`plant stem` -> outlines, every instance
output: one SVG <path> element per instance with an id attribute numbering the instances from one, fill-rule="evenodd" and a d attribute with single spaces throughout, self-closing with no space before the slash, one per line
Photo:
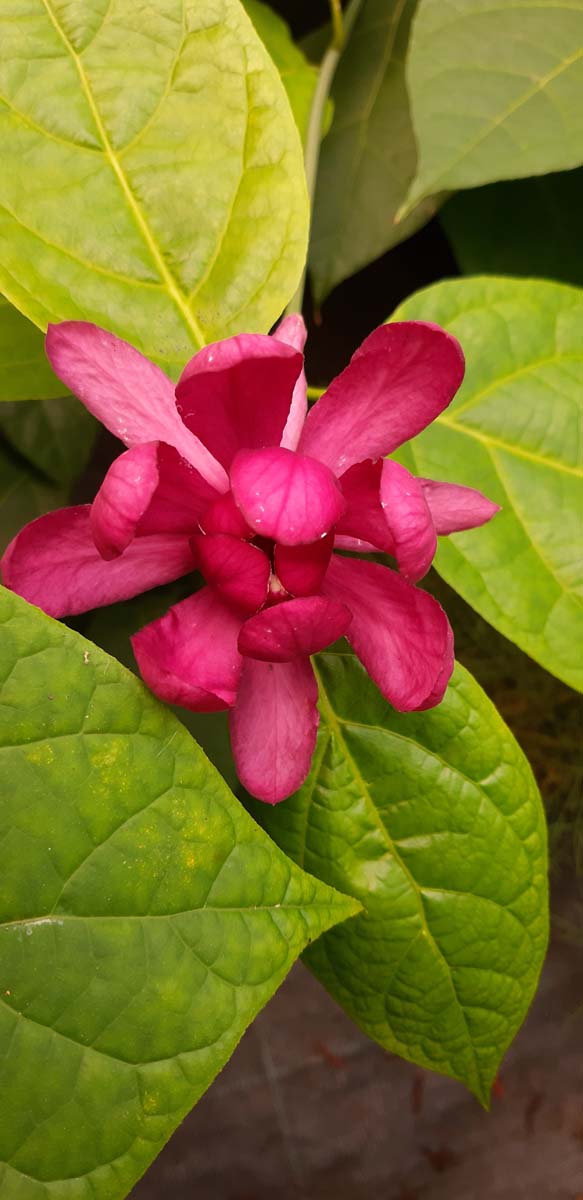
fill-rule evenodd
<path id="1" fill-rule="evenodd" d="M 312 214 L 321 142 L 321 131 L 324 112 L 334 75 L 344 46 L 349 36 L 363 0 L 352 0 L 343 16 L 340 0 L 330 0 L 332 19 L 333 35 L 331 43 L 323 57 L 310 112 L 304 155 L 306 177 L 310 209 Z M 307 258 L 297 289 L 286 309 L 286 313 L 301 312 L 307 275 Z"/>
<path id="2" fill-rule="evenodd" d="M 333 33 L 333 44 L 338 51 L 342 50 L 345 39 L 344 23 L 341 0 L 329 0 L 331 14 Z"/>

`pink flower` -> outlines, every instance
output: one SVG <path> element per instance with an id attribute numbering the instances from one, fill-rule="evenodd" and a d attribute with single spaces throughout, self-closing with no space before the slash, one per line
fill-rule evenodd
<path id="1" fill-rule="evenodd" d="M 197 711 L 231 710 L 231 736 L 239 777 L 252 794 L 272 804 L 300 787 L 309 770 L 318 726 L 317 685 L 309 657 L 344 634 L 384 696 L 398 710 L 423 709 L 440 703 L 453 668 L 453 638 L 446 615 L 433 597 L 413 586 L 430 567 L 439 534 L 481 525 L 498 509 L 475 490 L 413 477 L 404 467 L 383 458 L 427 426 L 448 405 L 463 379 L 464 363 L 458 341 L 435 325 L 418 322 L 393 323 L 376 328 L 308 414 L 302 354 L 306 330 L 299 315 L 286 318 L 273 336 L 240 335 L 204 348 L 188 363 L 176 388 L 163 372 L 125 342 L 91 324 L 74 321 L 48 327 L 47 357 L 63 383 L 129 448 L 113 462 L 93 503 L 53 512 L 27 525 L 7 548 L 2 565 L 5 584 L 55 617 L 75 614 L 130 597 L 199 568 L 207 585 L 137 633 L 131 640 L 143 679 L 160 698 Z M 398 572 L 373 562 L 333 553 L 334 549 L 387 552 L 396 559 Z"/>

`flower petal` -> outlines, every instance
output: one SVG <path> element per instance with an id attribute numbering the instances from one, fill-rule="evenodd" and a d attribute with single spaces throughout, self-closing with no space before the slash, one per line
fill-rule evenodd
<path id="1" fill-rule="evenodd" d="M 334 534 L 329 534 L 307 545 L 287 546 L 279 544 L 275 546 L 274 557 L 275 573 L 287 591 L 294 596 L 309 596 L 319 591 L 330 560 L 334 539 Z"/>
<path id="2" fill-rule="evenodd" d="M 244 623 L 239 635 L 238 646 L 242 655 L 268 662 L 283 662 L 317 653 L 345 634 L 351 622 L 351 613 L 345 605 L 335 600 L 322 596 L 311 596 L 290 600 L 258 612 Z"/>
<path id="3" fill-rule="evenodd" d="M 240 451 L 232 462 L 231 481 L 234 498 L 249 525 L 259 534 L 286 545 L 296 545 L 313 542 L 328 533 L 345 509 L 345 503 L 337 481 L 327 467 L 315 460 L 280 447 L 253 451 Z"/>
<path id="4" fill-rule="evenodd" d="M 227 479 L 223 470 L 206 448 L 184 425 L 177 411 L 173 384 L 163 371 L 125 341 L 89 322 L 68 321 L 49 325 L 46 337 L 46 353 L 55 373 L 101 423 L 128 446 L 160 439 L 174 446 L 218 492 L 227 489 Z"/>
<path id="5" fill-rule="evenodd" d="M 212 502 L 202 515 L 199 524 L 203 532 L 209 534 L 223 533 L 248 540 L 253 537 L 253 532 L 247 524 L 235 503 L 231 489 Z"/>
<path id="6" fill-rule="evenodd" d="M 443 535 L 480 526 L 490 520 L 500 510 L 500 506 L 487 499 L 482 493 L 473 488 L 421 478 L 420 482 L 438 534 Z"/>
<path id="7" fill-rule="evenodd" d="M 111 465 L 93 502 L 90 516 L 91 530 L 96 547 L 103 558 L 109 560 L 119 556 L 134 538 L 137 525 L 150 503 L 159 481 L 158 462 L 158 442 L 151 442 L 135 446 L 121 454 Z"/>
<path id="8" fill-rule="evenodd" d="M 337 523 L 336 535 L 348 536 L 368 543 L 378 550 L 393 554 L 394 550 L 393 540 L 381 504 L 380 488 L 383 460 L 366 460 L 351 467 L 340 479 L 340 485 L 347 504 L 346 511 Z"/>
<path id="9" fill-rule="evenodd" d="M 248 613 L 255 613 L 266 600 L 271 570 L 270 561 L 260 548 L 226 534 L 194 536 L 191 540 L 193 553 L 208 584 L 217 589 L 226 601 L 230 601 Z"/>
<path id="10" fill-rule="evenodd" d="M 462 381 L 464 370 L 464 359 L 458 341 L 435 324 L 412 321 L 383 325 L 372 332 L 353 356 L 348 366 L 332 383 L 308 414 L 298 448 L 325 463 L 339 476 L 355 463 L 386 455 L 427 426 L 451 401 Z"/>
<path id="11" fill-rule="evenodd" d="M 278 803 L 300 787 L 309 772 L 315 745 L 319 716 L 317 707 L 318 689 L 309 659 L 297 659 L 292 662 L 272 664 L 245 659 L 236 704 L 230 715 L 231 740 L 236 767 L 240 780 L 250 793 L 259 799 L 272 804 Z"/>
<path id="12" fill-rule="evenodd" d="M 454 636 L 451 627 L 448 622 L 448 638 L 442 668 L 437 677 L 433 689 L 429 695 L 422 703 L 417 706 L 417 711 L 423 711 L 434 707 L 440 703 L 443 698 L 455 665 L 454 654 Z"/>
<path id="13" fill-rule="evenodd" d="M 291 405 L 280 444 L 285 448 L 296 450 L 308 411 L 307 388 L 307 381 L 303 367 L 294 389 Z M 276 340 L 286 343 L 302 353 L 308 335 L 305 323 L 300 313 L 285 316 L 272 335 Z"/>
<path id="14" fill-rule="evenodd" d="M 158 532 L 192 533 L 197 531 L 201 517 L 211 504 L 222 499 L 193 466 L 172 447 L 161 441 L 158 445 L 158 462 L 159 482 L 150 505 L 139 522 L 137 529 L 138 534 Z"/>
<path id="15" fill-rule="evenodd" d="M 237 640 L 242 618 L 210 588 L 204 586 L 199 592 L 170 608 L 164 616 L 147 625 L 131 638 L 134 653 L 143 679 L 155 694 L 162 699 L 194 711 L 218 711 L 234 705 L 243 661 L 237 649 Z"/>
<path id="16" fill-rule="evenodd" d="M 446 615 L 434 598 L 410 584 L 395 572 L 376 563 L 333 556 L 323 587 L 324 593 L 340 600 L 352 611 L 353 619 L 346 636 L 371 677 L 387 700 L 399 711 L 409 711 L 421 708 L 430 701 L 435 705 L 442 697 L 453 667 L 451 632 Z"/>
<path id="17" fill-rule="evenodd" d="M 53 617 L 70 616 L 135 596 L 148 589 L 176 579 L 194 569 L 192 553 L 187 537 L 174 535 L 153 535 L 136 538 L 122 556 L 110 562 L 103 561 L 94 543 L 90 525 L 90 505 L 55 510 L 25 526 L 8 547 L 2 561 L 2 573 L 4 584 Z"/>
<path id="18" fill-rule="evenodd" d="M 435 528 L 421 482 L 400 464 L 386 459 L 382 466 L 380 490 L 381 504 L 394 546 L 393 553 L 402 574 L 413 583 L 419 581 L 429 570 L 437 549 L 437 538 Z"/>
<path id="19" fill-rule="evenodd" d="M 302 368 L 302 355 L 289 345 L 269 336 L 243 334 L 207 346 L 197 353 L 184 370 L 176 390 L 179 411 L 186 425 L 227 469 L 237 451 L 242 448 L 252 449 L 274 445 L 279 445 L 290 409 L 294 388 Z"/>

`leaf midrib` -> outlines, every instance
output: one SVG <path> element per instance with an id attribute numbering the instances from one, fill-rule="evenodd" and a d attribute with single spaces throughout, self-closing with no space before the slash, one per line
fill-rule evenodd
<path id="1" fill-rule="evenodd" d="M 198 348 L 205 346 L 205 339 L 202 330 L 188 306 L 184 296 L 167 266 L 162 253 L 129 185 L 127 178 L 115 153 L 106 130 L 81 59 L 58 21 L 52 8 L 51 0 L 42 0 L 48 16 L 57 33 L 74 62 L 80 82 L 102 143 L 104 153 L 119 184 L 129 209 L 148 249 L 162 281 L 180 314 L 184 323 Z"/>

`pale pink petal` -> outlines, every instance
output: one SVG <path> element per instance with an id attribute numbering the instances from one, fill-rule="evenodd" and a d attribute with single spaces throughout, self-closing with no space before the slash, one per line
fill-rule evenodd
<path id="1" fill-rule="evenodd" d="M 428 479 L 421 479 L 420 482 L 438 534 L 443 535 L 480 526 L 486 523 L 500 510 L 500 506 L 487 499 L 481 492 L 472 488 Z"/>
<path id="2" fill-rule="evenodd" d="M 386 460 L 383 464 L 380 490 L 381 504 L 394 546 L 393 553 L 402 574 L 412 582 L 417 582 L 427 573 L 435 555 L 437 544 L 437 538 L 434 524 L 420 481 L 397 462 Z"/>
<path id="3" fill-rule="evenodd" d="M 337 523 L 336 534 L 357 539 L 369 543 L 372 547 L 390 554 L 394 552 L 393 540 L 381 505 L 380 486 L 383 460 L 366 460 L 351 467 L 341 478 L 339 482 L 347 505 L 346 510 Z M 352 548 L 350 545 L 342 548 Z"/>
<path id="4" fill-rule="evenodd" d="M 252 449 L 279 445 L 290 409 L 294 388 L 302 368 L 302 356 L 292 347 L 269 336 L 243 334 L 207 346 L 196 354 L 186 367 L 178 383 L 176 394 L 180 413 L 186 425 L 227 469 L 237 451 L 242 448 Z"/>
<path id="5" fill-rule="evenodd" d="M 137 534 L 160 532 L 192 533 L 197 531 L 202 514 L 215 502 L 222 499 L 193 466 L 178 454 L 174 447 L 160 441 L 158 445 L 158 462 L 159 482 L 150 504 L 137 526 Z"/>
<path id="6" fill-rule="evenodd" d="M 239 636 L 238 645 L 240 652 L 244 655 L 267 662 L 283 662 L 312 655 L 325 648 L 345 634 L 351 622 L 351 613 L 345 605 L 335 600 L 322 596 L 311 596 L 290 600 L 258 612 L 244 623 Z"/>
<path id="7" fill-rule="evenodd" d="M 247 524 L 242 514 L 236 506 L 231 489 L 214 501 L 203 513 L 199 522 L 201 530 L 208 534 L 216 534 L 223 533 L 247 540 L 253 538 L 253 532 Z"/>
<path id="8" fill-rule="evenodd" d="M 343 558 L 333 554 L 322 591 L 346 604 L 353 614 L 353 620 L 346 636 L 369 674 L 387 700 L 399 711 L 408 711 L 420 708 L 432 698 L 432 703 L 438 703 L 445 689 L 451 670 L 451 633 L 447 617 L 436 600 L 388 568 L 367 561 Z"/>
<path id="9" fill-rule="evenodd" d="M 144 591 L 176 579 L 195 568 L 188 539 L 183 536 L 158 534 L 136 538 L 121 557 L 109 562 L 104 561 L 94 544 L 90 524 L 90 505 L 53 511 L 25 526 L 8 547 L 2 561 L 2 576 L 5 585 L 54 617 L 70 616 L 135 596 Z"/>
<path id="10" fill-rule="evenodd" d="M 230 714 L 231 741 L 237 770 L 240 780 L 250 793 L 259 799 L 272 804 L 278 803 L 300 787 L 309 772 L 315 745 L 319 716 L 317 706 L 318 692 L 315 678 L 309 659 L 299 659 L 286 663 L 265 663 L 245 658 L 235 707 Z"/>
<path id="11" fill-rule="evenodd" d="M 296 545 L 312 542 L 328 533 L 345 509 L 345 503 L 336 479 L 328 468 L 315 460 L 279 447 L 254 451 L 240 451 L 234 459 L 231 470 L 231 482 L 234 498 L 247 522 L 256 533 L 286 545 Z"/>
<path id="12" fill-rule="evenodd" d="M 173 384 L 163 371 L 125 341 L 89 322 L 68 321 L 49 325 L 46 337 L 46 353 L 55 373 L 101 423 L 127 445 L 162 440 L 174 446 L 217 491 L 225 491 L 228 485 L 225 473 L 204 445 L 186 429 L 177 411 Z"/>
<path id="13" fill-rule="evenodd" d="M 109 560 L 119 556 L 134 538 L 137 525 L 150 503 L 159 481 L 158 462 L 158 442 L 151 442 L 135 446 L 123 453 L 112 463 L 92 504 L 90 518 L 93 539 L 100 554 L 104 559 Z"/>
<path id="14" fill-rule="evenodd" d="M 217 589 L 226 601 L 230 601 L 246 613 L 256 612 L 266 601 L 271 568 L 269 560 L 262 550 L 246 542 L 226 534 L 207 535 L 203 534 L 191 538 L 191 545 L 198 565 L 208 584 Z"/>
<path id="15" fill-rule="evenodd" d="M 285 448 L 296 450 L 308 410 L 307 389 L 307 382 L 303 367 L 294 389 L 289 413 L 280 443 Z M 303 352 L 307 334 L 305 323 L 301 314 L 296 313 L 284 317 L 274 332 L 272 336 L 278 340 L 292 346 L 298 351 Z"/>
<path id="16" fill-rule="evenodd" d="M 334 534 L 329 534 L 307 545 L 287 546 L 276 544 L 274 554 L 274 566 L 276 575 L 289 593 L 294 596 L 309 596 L 319 591 L 330 560 L 334 539 Z"/>
<path id="17" fill-rule="evenodd" d="M 237 640 L 242 618 L 210 588 L 205 587 L 194 595 L 171 607 L 164 616 L 144 627 L 130 639 L 142 677 L 153 692 L 163 700 L 196 711 L 218 711 L 234 705 L 243 661 L 237 649 Z"/>
<path id="18" fill-rule="evenodd" d="M 355 463 L 384 456 L 421 431 L 449 404 L 461 383 L 464 371 L 463 353 L 456 339 L 434 324 L 412 321 L 383 325 L 372 332 L 353 356 L 349 365 L 332 383 L 308 414 L 299 444 L 301 452 L 320 459 L 339 476 Z"/>

